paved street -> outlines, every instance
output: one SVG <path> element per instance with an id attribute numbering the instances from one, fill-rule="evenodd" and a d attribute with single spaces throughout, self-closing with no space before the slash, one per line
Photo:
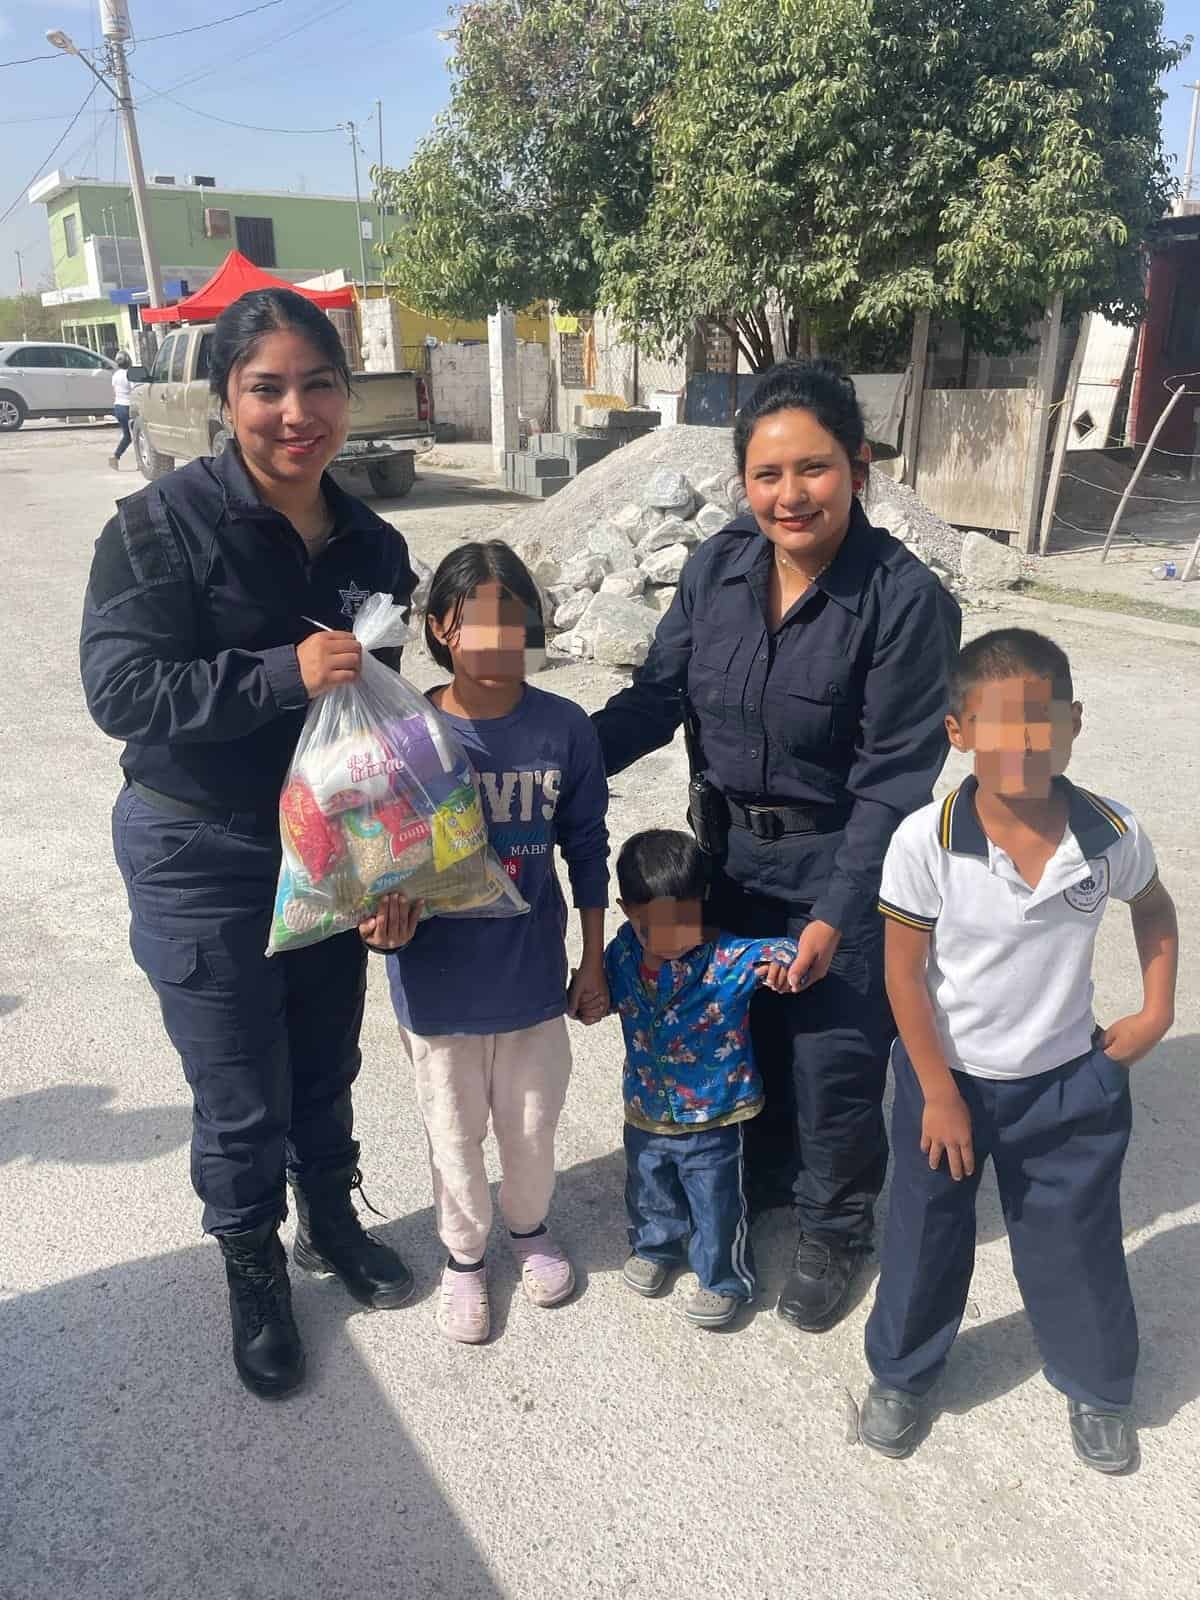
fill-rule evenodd
<path id="1" fill-rule="evenodd" d="M 496 1334 L 486 1348 L 451 1347 L 434 1329 L 432 1296 L 439 1270 L 423 1135 L 396 1045 L 382 964 L 373 964 L 357 1109 L 367 1193 L 419 1278 L 416 1301 L 400 1312 L 363 1315 L 336 1287 L 296 1280 L 297 1313 L 309 1347 L 310 1383 L 299 1396 L 272 1407 L 247 1396 L 231 1371 L 222 1268 L 187 1180 L 188 1099 L 152 995 L 128 952 L 126 907 L 108 836 L 118 751 L 88 720 L 78 681 L 75 643 L 91 545 L 115 498 L 141 479 L 107 470 L 110 430 L 41 425 L 0 437 L 3 626 L 0 630 L 0 1352 L 0 1600 L 610 1600 L 783 1600 L 808 1594 L 823 1600 L 1183 1600 L 1200 1594 L 1196 1464 L 1200 1446 L 1200 1012 L 1195 951 L 1199 948 L 1197 645 L 1122 617 L 1049 611 L 1018 599 L 968 621 L 970 632 L 1016 617 L 1051 628 L 1071 654 L 1086 718 L 1072 775 L 1135 806 L 1158 847 L 1163 878 L 1179 900 L 1186 948 L 1176 1033 L 1135 1074 L 1136 1129 L 1125 1180 L 1128 1248 L 1143 1337 L 1140 1471 L 1108 1482 L 1074 1463 L 1062 1399 L 1045 1385 L 1013 1281 L 992 1178 L 982 1187 L 980 1256 L 969 1310 L 928 1439 L 910 1462 L 889 1463 L 854 1443 L 854 1408 L 865 1387 L 861 1340 L 875 1273 L 846 1324 L 819 1339 L 790 1330 L 772 1314 L 791 1240 L 779 1216 L 755 1231 L 763 1297 L 729 1332 L 702 1334 L 682 1320 L 686 1275 L 664 1301 L 641 1302 L 624 1288 L 619 1026 L 572 1030 L 576 1072 L 561 1129 L 555 1224 L 580 1269 L 578 1298 L 549 1313 L 526 1303 L 499 1238 L 491 1274 Z M 496 525 L 513 508 L 491 480 L 481 448 L 445 446 L 410 498 L 386 509 L 425 560 Z M 615 780 L 612 837 L 682 817 L 685 763 L 676 747 Z M 1101 931 L 1096 1004 L 1103 1019 L 1139 1003 L 1138 971 L 1127 916 L 1114 909 Z M 594 708 L 621 680 L 603 668 L 559 665 L 538 682 Z M 417 652 L 412 675 L 425 685 L 436 670 Z"/>

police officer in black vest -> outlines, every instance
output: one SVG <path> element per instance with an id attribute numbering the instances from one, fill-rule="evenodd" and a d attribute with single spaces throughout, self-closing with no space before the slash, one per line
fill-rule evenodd
<path id="1" fill-rule="evenodd" d="M 233 441 L 221 456 L 193 461 L 120 503 L 97 543 L 87 591 L 81 643 L 82 676 L 90 711 L 102 730 L 123 742 L 124 784 L 113 813 L 114 847 L 130 901 L 132 955 L 152 983 L 193 1095 L 192 1179 L 227 1268 L 236 1368 L 248 1389 L 270 1399 L 298 1386 L 305 1366 L 278 1229 L 286 1210 L 285 1171 L 293 1187 L 298 1218 L 294 1258 L 307 1271 L 336 1275 L 365 1306 L 394 1308 L 411 1294 L 412 1274 L 394 1252 L 361 1227 L 351 1195 L 360 1182 L 351 1103 L 365 993 L 365 949 L 357 931 L 268 960 L 265 953 L 280 861 L 277 798 L 310 701 L 360 674 L 361 649 L 349 629 L 359 602 L 382 590 L 406 605 L 416 584 L 403 538 L 362 503 L 341 491 L 325 471 L 346 440 L 351 378 L 341 342 L 329 318 L 298 293 L 270 289 L 247 294 L 222 313 L 211 338 L 210 371 Z"/>
<path id="2" fill-rule="evenodd" d="M 610 775 L 670 741 L 681 721 L 685 689 L 694 719 L 700 832 L 716 857 L 711 915 L 720 927 L 752 937 L 791 933 L 800 943 L 788 997 L 762 992 L 751 1009 L 753 1045 L 767 1085 L 767 1105 L 746 1132 L 747 1187 L 758 1208 L 792 1201 L 798 1210 L 801 1237 L 778 1306 L 780 1315 L 809 1332 L 832 1327 L 848 1306 L 854 1275 L 872 1235 L 874 1204 L 885 1176 L 887 1149 L 881 1104 L 893 1026 L 883 986 L 881 928 L 875 905 L 883 855 L 897 822 L 927 800 L 945 756 L 948 669 L 959 644 L 960 609 L 933 574 L 898 541 L 869 523 L 858 500 L 869 467 L 864 422 L 851 382 L 829 363 L 786 363 L 768 374 L 737 418 L 733 446 L 751 510 L 691 555 L 646 663 L 595 718 Z"/>

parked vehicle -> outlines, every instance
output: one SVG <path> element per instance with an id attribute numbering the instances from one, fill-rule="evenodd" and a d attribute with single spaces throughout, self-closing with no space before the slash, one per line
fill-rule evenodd
<path id="1" fill-rule="evenodd" d="M 74 344 L 45 341 L 9 341 L 0 343 L 0 431 L 16 431 L 27 418 L 107 415 L 112 412 L 113 398 L 111 376 L 116 364 L 106 357 Z"/>
<path id="2" fill-rule="evenodd" d="M 178 328 L 165 338 L 145 383 L 134 388 L 131 421 L 133 441 L 139 468 L 150 481 L 173 469 L 177 462 L 204 455 L 219 455 L 230 443 L 217 400 L 208 387 L 212 324 L 200 324 Z M 426 374 L 403 372 L 353 374 L 350 436 L 331 469 L 351 489 L 361 494 L 363 477 L 376 495 L 403 497 L 415 481 L 415 456 L 433 446 L 434 431 L 430 388 Z"/>

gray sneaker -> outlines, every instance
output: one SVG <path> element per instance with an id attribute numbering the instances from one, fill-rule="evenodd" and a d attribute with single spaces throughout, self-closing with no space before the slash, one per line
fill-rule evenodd
<path id="1" fill-rule="evenodd" d="M 735 1296 L 718 1294 L 700 1287 L 691 1295 L 684 1308 L 684 1314 L 690 1322 L 699 1327 L 714 1328 L 728 1324 L 737 1313 L 740 1302 Z"/>
<path id="2" fill-rule="evenodd" d="M 667 1265 L 631 1253 L 625 1263 L 623 1270 L 623 1279 L 628 1286 L 642 1296 L 652 1297 L 661 1292 L 667 1280 L 668 1270 Z"/>

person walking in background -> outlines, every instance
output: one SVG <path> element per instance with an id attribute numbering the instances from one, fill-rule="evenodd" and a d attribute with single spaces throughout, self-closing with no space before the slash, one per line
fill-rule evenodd
<path id="1" fill-rule="evenodd" d="M 766 1109 L 746 1127 L 746 1166 L 752 1208 L 793 1201 L 801 1236 L 777 1310 L 807 1332 L 830 1328 L 847 1310 L 853 1278 L 869 1244 L 888 1153 L 881 1104 L 893 1027 L 883 984 L 882 934 L 875 906 L 884 851 L 899 820 L 928 801 L 946 752 L 947 680 L 961 630 L 959 607 L 928 568 L 887 533 L 869 524 L 859 499 L 869 468 L 864 421 L 852 384 L 830 363 L 786 363 L 768 373 L 737 417 L 733 447 L 751 511 L 693 551 L 643 668 L 594 718 L 610 775 L 670 741 L 682 721 L 686 689 L 698 733 L 697 778 L 711 799 L 707 844 L 715 856 L 708 915 L 716 927 L 745 937 L 795 937 L 800 951 L 788 981 L 804 998 L 759 992 L 751 1009 L 754 1052 L 766 1084 Z"/>
<path id="2" fill-rule="evenodd" d="M 112 410 L 121 429 L 121 438 L 115 450 L 108 460 L 113 470 L 119 470 L 120 459 L 131 444 L 130 415 L 131 399 L 131 386 L 128 373 L 131 364 L 130 357 L 123 350 L 115 356 L 116 368 L 112 374 L 112 385 L 114 402 Z"/>
<path id="3" fill-rule="evenodd" d="M 362 1228 L 351 1196 L 360 1181 L 350 1093 L 359 1069 L 367 955 L 356 931 L 269 960 L 265 957 L 280 865 L 279 794 L 311 700 L 359 677 L 362 650 L 350 629 L 356 601 L 381 590 L 406 605 L 416 584 L 404 539 L 326 473 L 349 431 L 350 373 L 334 324 L 310 301 L 291 291 L 269 289 L 247 293 L 220 315 L 212 336 L 211 386 L 222 403 L 233 443 L 218 458 L 199 458 L 121 502 L 97 542 L 85 601 L 80 662 L 89 711 L 103 731 L 124 742 L 125 783 L 113 811 L 113 840 L 130 904 L 132 953 L 154 988 L 194 1098 L 191 1178 L 225 1260 L 237 1371 L 248 1388 L 263 1398 L 281 1397 L 301 1383 L 305 1365 L 278 1228 L 286 1213 L 285 1171 L 294 1188 L 298 1217 L 295 1260 L 310 1271 L 336 1275 L 355 1298 L 373 1309 L 399 1306 L 412 1292 L 412 1274 L 392 1250 Z"/>

